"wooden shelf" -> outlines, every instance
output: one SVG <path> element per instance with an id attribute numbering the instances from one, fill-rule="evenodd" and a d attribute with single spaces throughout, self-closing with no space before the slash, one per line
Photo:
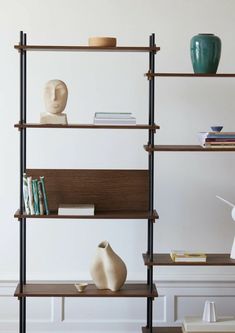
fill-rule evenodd
<path id="1" fill-rule="evenodd" d="M 14 48 L 18 50 L 35 51 L 62 51 L 91 52 L 149 52 L 153 51 L 156 52 L 160 50 L 160 47 L 150 47 L 128 46 L 107 47 L 85 46 L 75 46 L 55 45 L 15 45 Z"/>
<path id="2" fill-rule="evenodd" d="M 198 145 L 154 145 L 154 147 L 151 147 L 147 145 L 144 145 L 144 149 L 149 152 L 156 151 L 160 151 L 164 152 L 168 151 L 175 152 L 228 152 L 235 151 L 235 147 L 233 148 L 203 148 L 202 146 Z"/>
<path id="3" fill-rule="evenodd" d="M 44 219 L 149 219 L 154 220 L 159 218 L 158 214 L 157 213 L 155 209 L 153 213 L 155 214 L 151 215 L 146 211 L 99 211 L 95 213 L 96 214 L 92 216 L 72 215 L 59 215 L 58 216 L 57 211 L 51 212 L 51 214 L 47 215 L 34 215 L 20 214 L 19 210 L 18 209 L 14 215 L 15 218 L 39 219 L 43 218 Z"/>
<path id="4" fill-rule="evenodd" d="M 170 265 L 171 266 L 190 266 L 194 265 L 199 266 L 231 266 L 235 265 L 235 259 L 230 259 L 230 254 L 207 254 L 207 261 L 205 262 L 175 262 L 171 260 L 170 254 L 166 253 L 161 253 L 157 254 L 153 254 L 153 260 L 151 263 L 149 255 L 145 254 L 143 254 L 144 261 L 145 265 L 150 266 L 166 266 Z"/>
<path id="5" fill-rule="evenodd" d="M 148 77 L 203 77 L 220 78 L 231 78 L 235 77 L 235 73 L 226 73 L 208 74 L 204 74 L 186 73 L 146 73 L 145 75 Z"/>
<path id="6" fill-rule="evenodd" d="M 104 125 L 84 124 L 69 124 L 65 125 L 59 124 L 49 124 L 31 123 L 27 123 L 21 124 L 19 123 L 14 125 L 14 127 L 19 129 L 28 128 L 49 128 L 70 129 L 148 129 L 155 130 L 160 128 L 160 126 L 156 125 L 139 124 L 133 125 Z"/>
<path id="7" fill-rule="evenodd" d="M 153 327 L 152 329 L 152 333 L 182 333 L 182 331 L 181 327 Z M 145 327 L 142 328 L 142 333 L 150 333 L 150 329 L 149 329 Z"/>
<path id="8" fill-rule="evenodd" d="M 89 284 L 84 292 L 78 292 L 74 284 L 27 284 L 23 286 L 23 292 L 20 292 L 20 285 L 17 286 L 14 296 L 19 297 L 156 297 L 158 296 L 155 284 L 152 292 L 147 284 L 127 283 L 120 290 L 115 292 L 108 290 L 103 290 L 97 289 L 94 284 Z"/>

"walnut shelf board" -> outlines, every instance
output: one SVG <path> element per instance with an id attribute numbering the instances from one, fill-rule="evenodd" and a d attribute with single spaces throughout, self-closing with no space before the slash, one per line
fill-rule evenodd
<path id="1" fill-rule="evenodd" d="M 94 284 L 89 284 L 86 288 L 84 292 L 78 292 L 74 284 L 27 284 L 23 286 L 23 292 L 20 292 L 20 285 L 17 286 L 14 296 L 19 297 L 156 297 L 158 296 L 155 284 L 152 292 L 148 285 L 144 284 L 130 283 L 126 283 L 119 291 L 113 292 L 109 290 L 98 290 Z"/>
<path id="2" fill-rule="evenodd" d="M 202 146 L 198 145 L 154 145 L 154 147 L 151 147 L 147 145 L 144 145 L 144 149 L 149 152 L 155 151 L 168 152 L 166 151 L 177 152 L 231 152 L 235 151 L 235 147 L 233 148 L 203 148 Z"/>
<path id="3" fill-rule="evenodd" d="M 203 77 L 220 78 L 231 78 L 235 77 L 235 73 L 225 73 L 209 74 L 205 74 L 187 73 L 147 73 L 144 75 L 151 77 Z"/>
<path id="4" fill-rule="evenodd" d="M 160 128 L 160 126 L 156 125 L 139 124 L 133 125 L 104 125 L 84 124 L 69 124 L 65 125 L 59 124 L 49 124 L 31 123 L 27 123 L 21 124 L 19 123 L 14 125 L 14 127 L 19 129 L 28 128 L 45 128 L 72 129 L 129 129 L 150 129 L 155 130 Z"/>
<path id="5" fill-rule="evenodd" d="M 150 51 L 156 52 L 160 50 L 160 47 L 150 47 L 128 46 L 107 47 L 85 46 L 76 46 L 56 45 L 15 45 L 14 48 L 18 50 L 35 51 L 72 51 L 83 52 L 81 51 L 90 52 L 152 52 Z"/>
<path id="6" fill-rule="evenodd" d="M 153 327 L 152 329 L 152 333 L 182 333 L 182 331 L 181 327 Z M 150 329 L 149 329 L 145 327 L 142 328 L 142 333 L 150 333 Z"/>
<path id="7" fill-rule="evenodd" d="M 143 254 L 144 261 L 145 265 L 150 266 L 169 266 L 167 265 L 174 266 L 205 266 L 231 266 L 235 265 L 235 259 L 230 259 L 230 254 L 207 254 L 207 261 L 205 262 L 175 262 L 171 260 L 170 254 L 164 253 L 160 253 L 158 254 L 154 254 L 153 256 L 153 260 L 151 263 L 149 255 L 145 254 Z"/>
<path id="8" fill-rule="evenodd" d="M 39 219 L 43 218 L 44 219 L 149 219 L 154 220 L 159 218 L 159 217 L 156 211 L 154 209 L 154 213 L 155 214 L 151 215 L 146 211 L 101 211 L 94 213 L 96 214 L 92 216 L 72 215 L 58 215 L 56 211 L 52 212 L 48 215 L 34 215 L 20 214 L 19 210 L 18 209 L 14 215 L 15 218 Z"/>
<path id="9" fill-rule="evenodd" d="M 148 194 L 149 186 L 149 171 L 142 169 L 137 170 L 129 169 L 78 169 L 26 169 L 27 176 L 32 176 L 32 178 L 38 178 L 44 175 L 49 208 L 50 211 L 57 211 L 60 204 L 94 204 L 96 212 L 124 211 L 133 212 L 133 206 L 139 211 L 149 212 L 149 198 Z"/>

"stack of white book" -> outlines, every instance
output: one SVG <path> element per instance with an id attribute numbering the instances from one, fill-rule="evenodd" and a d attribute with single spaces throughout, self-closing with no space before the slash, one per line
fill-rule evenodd
<path id="1" fill-rule="evenodd" d="M 93 216 L 95 213 L 95 208 L 94 204 L 60 204 L 58 210 L 58 215 L 76 215 L 89 216 Z"/>
<path id="2" fill-rule="evenodd" d="M 191 262 L 189 263 L 198 262 L 206 262 L 206 259 L 207 257 L 205 253 L 189 251 L 177 250 L 172 250 L 170 254 L 171 258 L 174 262 Z"/>
<path id="3" fill-rule="evenodd" d="M 96 112 L 94 118 L 94 124 L 97 125 L 135 125 L 136 123 L 136 118 L 132 116 L 132 113 L 126 112 Z"/>

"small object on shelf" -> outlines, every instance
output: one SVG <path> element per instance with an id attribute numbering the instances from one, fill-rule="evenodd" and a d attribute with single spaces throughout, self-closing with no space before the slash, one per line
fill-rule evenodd
<path id="1" fill-rule="evenodd" d="M 113 250 L 110 245 L 107 241 L 102 241 L 98 246 L 96 254 L 92 262 L 90 269 L 90 273 L 95 284 L 98 289 L 109 289 L 112 291 L 119 291 L 124 284 L 126 280 L 127 274 L 127 269 L 125 264 L 122 260 Z"/>
<path id="2" fill-rule="evenodd" d="M 83 292 L 88 285 L 88 283 L 75 283 L 75 286 L 78 292 Z"/>
<path id="3" fill-rule="evenodd" d="M 75 215 L 94 216 L 95 214 L 95 208 L 94 204 L 61 204 L 58 209 L 58 215 Z"/>
<path id="4" fill-rule="evenodd" d="M 202 318 L 204 322 L 216 322 L 216 315 L 215 306 L 215 302 L 211 301 L 205 301 L 204 309 L 203 314 L 203 318 Z"/>
<path id="5" fill-rule="evenodd" d="M 47 112 L 41 113 L 40 118 L 40 123 L 43 124 L 68 124 L 67 119 L 67 115 L 63 113 L 62 115 L 62 113 L 64 110 L 66 106 L 68 95 L 68 90 L 66 85 L 63 81 L 59 80 L 51 80 L 46 83 L 44 90 L 44 100 Z"/>
<path id="6" fill-rule="evenodd" d="M 232 207 L 231 216 L 232 214 L 232 218 L 235 222 L 235 205 L 232 203 L 228 201 L 217 195 L 216 196 L 216 197 L 227 204 Z M 231 251 L 230 256 L 231 259 L 235 259 L 235 236 L 234 238 Z"/>
<path id="7" fill-rule="evenodd" d="M 116 47 L 116 38 L 112 37 L 90 37 L 88 41 L 89 46 L 102 47 Z"/>
<path id="8" fill-rule="evenodd" d="M 174 250 L 170 253 L 171 259 L 175 262 L 206 262 L 206 254 L 204 253 L 193 252 L 187 251 L 178 251 Z"/>
<path id="9" fill-rule="evenodd" d="M 204 33 L 200 33 L 192 38 L 190 43 L 191 55 L 191 59 L 194 71 L 194 73 L 207 74 L 216 74 L 221 54 L 221 39 L 213 34 Z"/>
<path id="10" fill-rule="evenodd" d="M 221 131 L 223 128 L 223 126 L 211 126 L 211 130 L 215 132 L 221 132 Z"/>
<path id="11" fill-rule="evenodd" d="M 96 113 L 95 112 L 94 120 L 94 124 L 97 125 L 135 125 L 136 123 L 136 118 L 132 116 L 132 113 L 112 112 L 106 112 L 98 113 L 100 112 Z"/>
<path id="12" fill-rule="evenodd" d="M 207 322 L 203 321 L 201 317 L 193 317 L 189 316 L 191 317 L 185 317 L 183 322 L 183 326 L 182 328 L 184 333 L 203 333 L 207 332 L 216 333 L 225 333 L 229 332 L 231 333 L 235 333 L 235 318 L 233 317 L 219 317 L 217 321 L 215 322 Z"/>

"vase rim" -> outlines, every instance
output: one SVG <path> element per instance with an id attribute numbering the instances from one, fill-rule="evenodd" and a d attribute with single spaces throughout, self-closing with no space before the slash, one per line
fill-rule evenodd
<path id="1" fill-rule="evenodd" d="M 212 33 L 198 33 L 198 35 L 207 35 L 214 36 L 214 34 Z"/>
<path id="2" fill-rule="evenodd" d="M 109 246 L 109 242 L 105 240 L 106 241 L 101 241 L 103 242 L 99 243 L 98 248 L 104 249 L 108 247 Z"/>

